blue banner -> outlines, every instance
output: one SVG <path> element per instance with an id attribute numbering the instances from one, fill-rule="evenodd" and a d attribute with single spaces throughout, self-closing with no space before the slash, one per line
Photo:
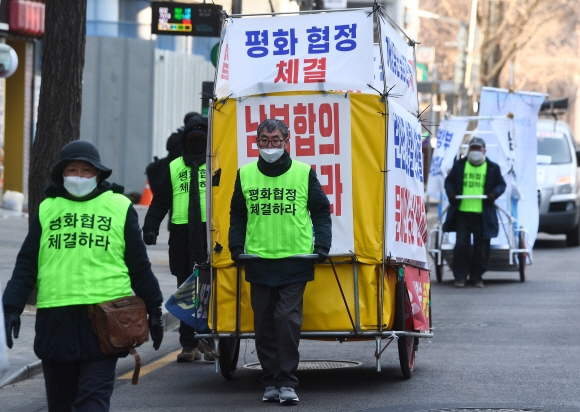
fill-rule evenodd
<path id="1" fill-rule="evenodd" d="M 211 291 L 211 284 L 210 273 L 208 269 L 195 269 L 193 274 L 171 295 L 165 304 L 166 309 L 177 318 L 195 329 L 199 332 L 204 332 L 208 330 L 208 310 Z"/>

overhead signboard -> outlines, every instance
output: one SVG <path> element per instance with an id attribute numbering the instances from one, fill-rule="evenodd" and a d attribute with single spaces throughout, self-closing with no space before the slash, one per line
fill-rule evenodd
<path id="1" fill-rule="evenodd" d="M 222 6 L 211 4 L 197 4 L 162 1 L 158 2 L 151 2 L 152 12 L 151 34 L 182 35 L 205 37 L 219 37 L 221 32 L 221 16 Z"/>

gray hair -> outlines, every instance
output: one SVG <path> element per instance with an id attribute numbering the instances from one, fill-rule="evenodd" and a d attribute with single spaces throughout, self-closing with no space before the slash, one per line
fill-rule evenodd
<path id="1" fill-rule="evenodd" d="M 266 119 L 258 125 L 257 134 L 258 138 L 261 133 L 265 128 L 268 133 L 271 133 L 278 129 L 281 132 L 284 139 L 288 139 L 288 127 L 283 121 L 276 119 Z"/>

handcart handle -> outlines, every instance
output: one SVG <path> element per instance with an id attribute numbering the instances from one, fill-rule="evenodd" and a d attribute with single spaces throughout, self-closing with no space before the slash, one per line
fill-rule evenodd
<path id="1" fill-rule="evenodd" d="M 294 255 L 287 257 L 290 258 L 311 259 L 318 259 L 320 255 L 316 254 L 297 254 L 299 255 Z M 258 255 L 254 254 L 240 254 L 238 259 L 245 260 L 249 260 L 260 259 L 262 258 Z"/>
<path id="2" fill-rule="evenodd" d="M 458 195 L 457 194 L 456 199 L 487 199 L 488 196 L 486 195 Z"/>

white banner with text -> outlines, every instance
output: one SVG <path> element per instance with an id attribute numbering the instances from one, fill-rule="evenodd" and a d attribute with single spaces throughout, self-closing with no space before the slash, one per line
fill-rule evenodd
<path id="1" fill-rule="evenodd" d="M 333 237 L 331 254 L 351 253 L 354 249 L 351 140 L 350 99 L 342 95 L 332 94 L 250 97 L 237 103 L 238 168 L 259 158 L 259 151 L 256 143 L 257 127 L 264 119 L 273 118 L 283 121 L 289 127 L 289 143 L 287 150 L 292 158 L 310 165 L 316 172 L 323 189 L 331 204 L 332 229 Z M 282 212 L 281 208 L 276 207 L 277 198 L 272 194 L 272 211 Z"/>
<path id="2" fill-rule="evenodd" d="M 387 204 L 385 220 L 386 224 L 385 255 L 400 259 L 408 259 L 420 262 L 426 262 L 427 221 L 425 216 L 422 150 L 421 125 L 418 119 L 408 112 L 390 97 L 387 102 L 389 108 L 387 150 L 387 188 L 386 192 Z"/>

